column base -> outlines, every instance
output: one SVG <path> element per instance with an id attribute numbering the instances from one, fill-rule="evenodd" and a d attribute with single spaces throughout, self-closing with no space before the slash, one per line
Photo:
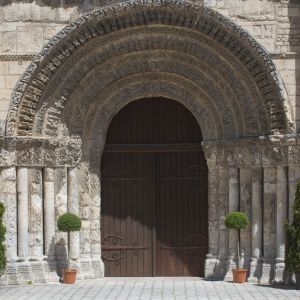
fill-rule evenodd
<path id="1" fill-rule="evenodd" d="M 233 281 L 233 276 L 232 269 L 235 269 L 236 268 L 236 264 L 234 260 L 232 258 L 228 260 L 228 268 L 226 273 L 225 276 L 224 280 L 227 281 Z"/>
<path id="2" fill-rule="evenodd" d="M 205 279 L 212 280 L 216 279 L 216 270 L 217 266 L 219 263 L 219 261 L 217 257 L 211 254 L 208 254 L 205 261 L 205 271 L 204 269 L 205 275 Z"/>
<path id="3" fill-rule="evenodd" d="M 105 267 L 104 269 L 104 264 L 101 258 L 92 258 L 91 262 L 92 268 L 94 272 L 96 278 L 100 278 L 104 277 L 104 273 Z"/>
<path id="4" fill-rule="evenodd" d="M 8 284 L 8 279 L 6 274 L 1 276 L 0 277 L 0 287 L 3 286 L 7 286 Z"/>
<path id="5" fill-rule="evenodd" d="M 276 258 L 274 270 L 274 279 L 272 280 L 272 284 L 284 284 L 286 280 L 285 271 L 285 262 L 283 258 Z"/>
<path id="6" fill-rule="evenodd" d="M 78 270 L 77 275 L 77 280 L 81 280 L 99 278 L 104 277 L 104 265 L 101 259 L 86 258 L 82 258 L 82 259 L 74 261 L 71 261 L 71 267 L 76 269 Z"/>
<path id="7" fill-rule="evenodd" d="M 0 286 L 29 284 L 44 283 L 57 283 L 61 280 L 61 275 L 59 276 L 57 272 L 57 264 L 53 257 L 43 257 L 39 258 L 17 258 L 13 260 L 8 260 L 6 270 L 4 275 L 0 277 Z M 70 267 L 77 269 L 77 280 L 80 280 L 104 277 L 104 265 L 100 257 L 91 258 L 86 258 L 75 260 L 71 260 Z M 66 264 L 63 268 L 67 268 Z M 60 274 L 62 270 L 60 267 Z"/>
<path id="8" fill-rule="evenodd" d="M 6 269 L 4 276 L 5 280 L 1 284 L 13 285 L 30 284 L 40 283 L 59 282 L 59 277 L 58 277 L 55 269 L 49 267 L 49 263 L 45 261 L 43 257 L 41 258 L 25 258 L 27 259 L 20 258 L 12 261 L 8 261 Z"/>
<path id="9" fill-rule="evenodd" d="M 261 278 L 259 282 L 264 284 L 268 284 L 272 282 L 274 278 L 274 258 L 262 258 L 262 273 Z"/>
<path id="10" fill-rule="evenodd" d="M 224 280 L 225 276 L 228 270 L 228 258 L 226 257 L 217 257 L 210 254 L 208 254 L 205 263 L 205 278 L 209 280 Z"/>
<path id="11" fill-rule="evenodd" d="M 59 282 L 59 277 L 57 273 L 57 265 L 54 257 L 52 256 L 48 256 L 44 258 L 44 268 L 46 272 L 46 274 L 47 282 L 51 283 L 55 283 Z"/>
<path id="12" fill-rule="evenodd" d="M 31 263 L 27 260 L 16 261 L 17 272 L 16 277 L 16 284 L 32 284 L 33 282 L 33 274 L 31 271 Z"/>
<path id="13" fill-rule="evenodd" d="M 250 269 L 249 276 L 247 281 L 250 283 L 259 283 L 261 279 L 262 275 L 262 269 L 263 267 L 262 262 L 260 258 L 252 257 L 251 260 L 250 265 Z"/>

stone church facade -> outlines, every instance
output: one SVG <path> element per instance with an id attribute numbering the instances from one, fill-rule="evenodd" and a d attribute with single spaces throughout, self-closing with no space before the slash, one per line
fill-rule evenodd
<path id="1" fill-rule="evenodd" d="M 283 282 L 284 273 L 285 240 L 284 225 L 286 219 L 291 220 L 295 186 L 300 177 L 300 140 L 298 134 L 300 127 L 300 2 L 289 0 L 211 0 L 197 1 L 179 0 L 93 1 L 0 1 L 0 200 L 6 207 L 5 223 L 7 228 L 6 241 L 7 269 L 1 280 L 2 284 L 57 281 L 57 270 L 64 262 L 66 235 L 57 231 L 56 218 L 67 210 L 81 216 L 82 230 L 71 235 L 71 259 L 80 279 L 103 277 L 105 273 L 101 252 L 101 159 L 106 141 L 106 134 L 112 119 L 126 105 L 138 99 L 161 97 L 177 101 L 190 111 L 201 127 L 203 149 L 208 169 L 208 192 L 207 197 L 208 239 L 204 270 L 205 277 L 230 280 L 236 257 L 237 234 L 225 228 L 224 217 L 228 212 L 238 210 L 246 212 L 250 219 L 250 227 L 241 233 L 242 263 L 249 269 L 248 280 L 254 282 Z"/>

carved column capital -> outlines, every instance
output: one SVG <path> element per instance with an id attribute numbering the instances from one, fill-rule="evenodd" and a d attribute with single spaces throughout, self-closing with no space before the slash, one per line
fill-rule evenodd
<path id="1" fill-rule="evenodd" d="M 45 166 L 50 167 L 58 167 L 65 166 L 69 167 L 77 165 L 81 158 L 82 148 L 82 142 L 80 138 L 75 138 L 67 137 L 60 139 L 51 139 L 36 137 L 4 137 L 0 139 L 0 167 L 19 166 L 25 166 L 30 167 L 37 166 L 41 167 Z"/>

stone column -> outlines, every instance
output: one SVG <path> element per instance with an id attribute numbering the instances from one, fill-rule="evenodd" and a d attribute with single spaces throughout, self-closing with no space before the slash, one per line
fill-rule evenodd
<path id="1" fill-rule="evenodd" d="M 288 184 L 287 167 L 281 166 L 277 166 L 277 190 L 276 213 L 276 255 L 275 274 L 274 283 L 283 283 L 283 276 L 285 265 L 284 261 L 285 257 L 285 231 L 284 224 L 288 216 Z"/>
<path id="2" fill-rule="evenodd" d="M 219 180 L 217 184 L 218 186 L 218 202 L 217 211 L 219 223 L 218 225 L 219 237 L 219 263 L 218 267 L 216 271 L 217 273 L 217 277 L 222 278 L 226 275 L 227 271 L 228 259 L 228 231 L 229 231 L 226 227 L 224 223 L 225 217 L 228 212 L 228 207 L 229 185 L 229 181 L 228 168 L 219 168 Z"/>
<path id="3" fill-rule="evenodd" d="M 248 217 L 251 225 L 252 215 L 252 171 L 250 167 L 241 167 L 240 170 L 240 211 L 245 213 Z M 252 232 L 250 224 L 246 229 L 240 230 L 240 238 L 241 260 L 241 264 L 244 268 L 249 269 L 250 268 L 251 254 L 251 238 Z"/>
<path id="4" fill-rule="evenodd" d="M 25 167 L 18 167 L 17 170 L 17 185 L 18 207 L 18 257 L 24 258 L 28 256 L 28 243 L 29 239 L 28 232 L 29 227 L 28 206 L 28 169 Z"/>
<path id="5" fill-rule="evenodd" d="M 239 209 L 239 199 L 240 195 L 239 186 L 239 169 L 235 167 L 230 167 L 229 170 L 229 204 L 228 208 L 229 212 L 238 211 Z M 225 275 L 225 280 L 231 281 L 232 279 L 232 269 L 236 267 L 237 250 L 238 236 L 238 232 L 235 230 L 229 230 L 229 267 L 226 276 Z"/>
<path id="6" fill-rule="evenodd" d="M 258 282 L 258 280 L 261 276 L 261 266 L 262 244 L 262 236 L 263 232 L 262 223 L 263 218 L 262 214 L 263 210 L 263 202 L 262 195 L 263 197 L 262 174 L 262 168 L 253 168 L 252 171 L 252 223 L 251 221 L 252 241 L 251 259 L 250 270 L 250 275 L 248 279 L 249 282 Z"/>
<path id="7" fill-rule="evenodd" d="M 43 256 L 43 201 L 42 172 L 42 168 L 28 168 L 29 193 L 29 251 L 31 258 L 31 260 L 40 261 Z"/>
<path id="8" fill-rule="evenodd" d="M 297 183 L 300 179 L 300 166 L 298 165 L 290 165 L 288 168 L 288 204 L 288 216 L 289 222 L 292 222 L 293 218 L 293 206 L 295 198 L 296 187 Z"/>
<path id="9" fill-rule="evenodd" d="M 101 194 L 100 181 L 100 172 L 99 168 L 92 168 L 89 175 L 90 183 L 89 196 L 90 194 L 90 230 L 91 252 L 92 268 L 96 277 L 104 277 L 104 265 L 102 261 L 101 254 L 101 230 L 100 225 L 101 201 L 100 192 Z M 100 168 L 100 161 L 98 165 Z"/>
<path id="10" fill-rule="evenodd" d="M 52 260 L 55 254 L 55 230 L 56 226 L 55 221 L 55 202 L 54 196 L 55 198 L 54 189 L 54 170 L 51 168 L 44 168 L 44 178 L 43 182 L 44 192 L 44 232 L 45 250 L 45 254 Z"/>
<path id="11" fill-rule="evenodd" d="M 5 221 L 7 225 L 6 228 L 6 242 L 5 240 L 6 248 L 6 256 L 9 264 L 17 259 L 17 206 L 16 173 L 16 167 L 11 167 L 9 168 L 3 168 L 1 172 L 1 197 L 0 201 L 4 203 L 6 211 L 5 212 L 6 217 Z"/>
<path id="12" fill-rule="evenodd" d="M 210 279 L 215 278 L 215 268 L 218 262 L 218 252 L 219 250 L 218 243 L 218 191 L 217 186 L 218 188 L 219 177 L 218 170 L 215 165 L 216 164 L 208 162 L 208 223 L 209 247 L 207 257 L 205 263 L 205 278 Z"/>
<path id="13" fill-rule="evenodd" d="M 79 195 L 78 191 L 77 172 L 77 168 L 75 167 L 73 168 L 68 168 L 67 172 L 67 179 L 68 185 L 67 183 L 68 192 L 67 190 L 68 196 L 68 212 L 75 213 L 73 214 L 79 215 Z M 72 260 L 76 260 L 79 259 L 80 253 L 80 236 L 79 232 L 71 232 L 70 235 L 70 251 L 69 255 Z"/>
<path id="14" fill-rule="evenodd" d="M 67 170 L 66 166 L 61 168 L 57 168 L 53 170 L 54 174 L 54 178 L 55 210 L 55 219 L 57 220 L 60 215 L 67 212 L 68 208 L 68 189 Z M 56 263 L 58 272 L 61 277 L 62 273 L 61 270 L 67 267 L 67 233 L 63 232 L 60 232 L 56 225 L 55 230 L 55 237 L 56 235 L 55 241 L 56 241 L 55 245 Z"/>
<path id="15" fill-rule="evenodd" d="M 264 243 L 263 248 L 263 266 L 261 282 L 268 283 L 272 275 L 272 270 L 274 265 L 276 253 L 276 209 L 277 187 L 277 168 L 274 166 L 264 167 L 264 174 L 263 172 L 264 180 L 264 191 L 263 195 L 264 199 L 263 220 L 263 229 L 264 227 L 263 235 L 263 239 Z"/>

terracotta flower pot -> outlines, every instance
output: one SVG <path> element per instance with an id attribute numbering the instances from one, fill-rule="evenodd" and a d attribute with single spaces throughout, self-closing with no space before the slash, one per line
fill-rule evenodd
<path id="1" fill-rule="evenodd" d="M 68 284 L 74 284 L 76 280 L 76 276 L 77 270 L 75 269 L 63 269 L 63 283 Z"/>
<path id="2" fill-rule="evenodd" d="M 247 271 L 249 270 L 245 269 L 232 269 L 233 275 L 233 281 L 236 283 L 245 283 L 247 279 Z"/>

